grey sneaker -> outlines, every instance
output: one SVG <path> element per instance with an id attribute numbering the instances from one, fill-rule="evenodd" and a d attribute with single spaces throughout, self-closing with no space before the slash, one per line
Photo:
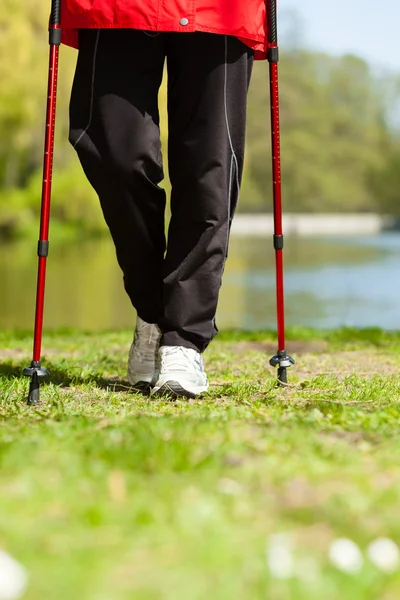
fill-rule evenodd
<path id="1" fill-rule="evenodd" d="M 195 398 L 203 392 L 208 391 L 208 382 L 206 374 L 204 370 L 202 355 L 197 351 L 193 349 L 180 346 L 162 346 L 159 350 L 159 374 L 153 388 L 153 393 L 159 395 L 167 395 L 173 398 L 183 397 L 190 398 Z"/>
<path id="2" fill-rule="evenodd" d="M 130 349 L 128 363 L 128 379 L 130 384 L 135 388 L 145 392 L 149 392 L 157 377 L 156 364 L 157 356 L 161 335 L 160 330 L 156 324 L 150 324 L 137 317 L 136 327 L 133 342 Z"/>

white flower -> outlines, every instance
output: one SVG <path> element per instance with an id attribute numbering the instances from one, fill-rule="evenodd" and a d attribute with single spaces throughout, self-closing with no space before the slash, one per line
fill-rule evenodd
<path id="1" fill-rule="evenodd" d="M 12 557 L 4 551 L 0 550 L 0 600 L 14 600 L 20 598 L 26 589 L 27 581 L 26 569 Z"/>
<path id="2" fill-rule="evenodd" d="M 360 550 L 356 543 L 349 539 L 343 538 L 338 538 L 331 543 L 329 551 L 329 557 L 332 564 L 342 571 L 350 574 L 354 574 L 360 571 L 363 565 L 363 558 Z"/>
<path id="3" fill-rule="evenodd" d="M 393 572 L 399 567 L 400 561 L 400 552 L 398 547 L 395 542 L 388 538 L 378 538 L 369 544 L 367 551 L 368 556 L 371 562 L 379 569 L 387 573 Z"/>
<path id="4" fill-rule="evenodd" d="M 294 570 L 294 564 L 292 544 L 292 540 L 288 534 L 277 534 L 270 537 L 266 552 L 267 565 L 273 577 L 284 580 L 292 577 Z"/>

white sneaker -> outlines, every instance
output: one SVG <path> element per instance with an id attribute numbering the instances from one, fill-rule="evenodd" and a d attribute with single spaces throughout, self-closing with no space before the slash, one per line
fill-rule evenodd
<path id="1" fill-rule="evenodd" d="M 137 389 L 148 392 L 157 379 L 156 363 L 161 335 L 159 327 L 155 324 L 150 324 L 137 317 L 136 330 L 135 328 L 134 340 L 130 348 L 128 364 L 128 379 L 130 384 Z"/>
<path id="2" fill-rule="evenodd" d="M 206 374 L 204 370 L 202 355 L 197 351 L 193 349 L 180 346 L 162 346 L 159 350 L 159 373 L 158 378 L 153 388 L 153 393 L 160 395 L 168 395 L 175 398 L 180 397 L 194 398 L 203 392 L 208 391 L 208 382 Z"/>

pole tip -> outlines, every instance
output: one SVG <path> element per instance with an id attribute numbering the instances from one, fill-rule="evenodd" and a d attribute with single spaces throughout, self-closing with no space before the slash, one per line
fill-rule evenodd
<path id="1" fill-rule="evenodd" d="M 278 370 L 278 385 L 286 385 L 287 383 L 287 368 L 285 367 L 279 367 Z"/>
<path id="2" fill-rule="evenodd" d="M 40 404 L 40 394 L 39 381 L 37 373 L 34 373 L 31 380 L 29 388 L 29 392 L 28 396 L 27 405 L 31 406 Z"/>

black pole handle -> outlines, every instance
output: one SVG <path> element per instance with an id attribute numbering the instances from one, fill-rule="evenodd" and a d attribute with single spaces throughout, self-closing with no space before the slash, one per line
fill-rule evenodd
<path id="1" fill-rule="evenodd" d="M 61 0 L 52 0 L 52 5 L 50 18 L 49 25 L 49 42 L 50 46 L 59 46 L 61 43 Z"/>
<path id="2" fill-rule="evenodd" d="M 50 25 L 54 27 L 55 26 L 60 26 L 61 24 L 61 0 L 52 0 L 52 4 L 50 21 Z"/>
<path id="3" fill-rule="evenodd" d="M 277 29 L 277 0 L 267 0 L 268 24 L 268 42 L 271 44 L 277 44 L 278 40 Z"/>

